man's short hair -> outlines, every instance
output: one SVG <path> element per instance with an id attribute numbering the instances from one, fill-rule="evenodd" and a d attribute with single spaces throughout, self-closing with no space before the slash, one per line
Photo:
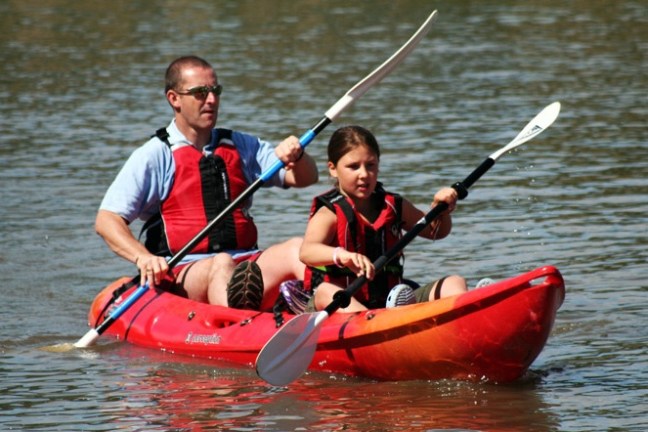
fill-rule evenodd
<path id="1" fill-rule="evenodd" d="M 187 67 L 200 67 L 213 69 L 210 63 L 200 57 L 193 55 L 178 57 L 168 67 L 165 74 L 165 94 L 171 89 L 176 89 L 182 78 L 182 70 Z"/>

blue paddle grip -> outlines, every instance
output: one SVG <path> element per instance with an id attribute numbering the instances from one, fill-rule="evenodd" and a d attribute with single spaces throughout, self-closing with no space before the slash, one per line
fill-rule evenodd
<path id="1" fill-rule="evenodd" d="M 284 167 L 284 163 L 280 160 L 277 160 L 271 167 L 261 174 L 260 179 L 265 183 L 273 176 L 282 168 Z M 300 144 L 303 149 L 313 140 L 316 134 L 312 129 L 305 132 L 299 139 Z"/>
<path id="2" fill-rule="evenodd" d="M 109 314 L 110 318 L 114 320 L 118 318 L 149 289 L 148 283 L 138 287 L 136 291 L 135 291 L 122 303 L 114 310 Z"/>

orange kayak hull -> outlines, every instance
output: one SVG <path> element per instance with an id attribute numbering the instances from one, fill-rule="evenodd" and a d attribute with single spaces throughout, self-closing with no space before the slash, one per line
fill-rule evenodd
<path id="1" fill-rule="evenodd" d="M 315 355 L 308 369 L 381 380 L 453 379 L 510 382 L 521 377 L 544 348 L 565 295 L 563 278 L 555 267 L 546 266 L 463 294 L 435 301 L 389 309 L 378 309 L 360 313 L 334 313 L 322 326 Z M 194 302 L 163 291 L 149 290 L 103 333 L 136 345 L 199 358 L 223 360 L 252 367 L 259 352 L 278 329 L 273 313 L 240 310 Z M 131 278 L 120 278 L 100 292 L 90 307 L 89 322 L 94 328 L 100 323 L 115 291 Z M 134 288 L 123 293 L 118 301 L 127 297 Z M 283 318 L 287 321 L 293 316 L 285 312 Z"/>

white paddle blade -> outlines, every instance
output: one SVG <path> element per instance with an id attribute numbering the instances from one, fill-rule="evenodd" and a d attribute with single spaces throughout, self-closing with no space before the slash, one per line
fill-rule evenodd
<path id="1" fill-rule="evenodd" d="M 557 118 L 560 112 L 561 106 L 560 102 L 554 102 L 546 107 L 529 122 L 522 130 L 508 145 L 489 156 L 490 159 L 496 160 L 503 154 L 534 138 L 550 126 Z"/>
<path id="2" fill-rule="evenodd" d="M 98 332 L 94 329 L 91 329 L 81 338 L 74 344 L 74 347 L 79 348 L 83 348 L 88 347 L 94 345 L 97 340 L 100 336 Z"/>
<path id="3" fill-rule="evenodd" d="M 421 26 L 407 42 L 396 52 L 382 64 L 353 87 L 325 113 L 325 116 L 333 122 L 339 114 L 374 85 L 381 81 L 386 76 L 408 56 L 414 49 L 420 41 L 429 31 L 437 15 L 437 11 L 435 9 Z"/>
<path id="4" fill-rule="evenodd" d="M 265 345 L 258 355 L 256 362 L 256 370 L 258 375 L 270 384 L 277 386 L 285 386 L 301 376 L 306 370 L 312 361 L 316 348 L 321 325 L 328 316 L 327 312 L 323 311 L 315 314 L 303 314 L 297 316 L 284 325 Z"/>

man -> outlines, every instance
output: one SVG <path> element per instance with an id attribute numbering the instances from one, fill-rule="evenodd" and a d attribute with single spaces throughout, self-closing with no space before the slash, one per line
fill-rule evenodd
<path id="1" fill-rule="evenodd" d="M 140 271 L 141 283 L 159 286 L 169 273 L 166 257 L 176 253 L 270 166 L 279 158 L 286 166 L 267 182 L 266 186 L 289 187 L 306 187 L 319 180 L 315 161 L 301 148 L 297 138 L 291 135 L 273 149 L 270 144 L 248 134 L 216 128 L 221 90 L 217 75 L 209 63 L 197 56 L 185 56 L 174 60 L 167 69 L 165 91 L 167 100 L 174 112 L 174 118 L 166 128 L 158 130 L 153 138 L 134 151 L 109 188 L 102 202 L 96 218 L 96 231 L 116 254 L 134 263 Z M 298 256 L 302 238 L 294 238 L 261 251 L 256 249 L 257 231 L 249 212 L 251 199 L 241 208 L 237 209 L 171 271 L 177 291 L 191 299 L 229 307 L 268 310 L 277 298 L 279 285 L 284 279 L 303 279 L 304 266 Z M 146 246 L 136 239 L 128 225 L 137 218 L 146 220 Z"/>

